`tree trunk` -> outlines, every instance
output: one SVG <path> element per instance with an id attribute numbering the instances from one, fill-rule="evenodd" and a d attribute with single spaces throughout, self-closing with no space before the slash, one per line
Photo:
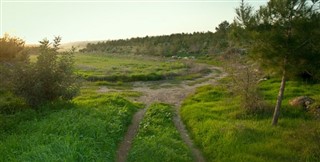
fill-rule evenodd
<path id="1" fill-rule="evenodd" d="M 284 68 L 281 82 L 281 84 L 278 96 L 277 101 L 274 112 L 273 116 L 272 125 L 275 126 L 277 125 L 280 112 L 281 105 L 283 98 L 285 88 L 286 80 L 286 71 Z"/>

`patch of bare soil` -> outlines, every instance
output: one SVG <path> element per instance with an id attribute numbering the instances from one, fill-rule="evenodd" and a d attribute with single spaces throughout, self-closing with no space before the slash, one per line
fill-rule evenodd
<path id="1" fill-rule="evenodd" d="M 201 152 L 193 143 L 193 142 L 189 136 L 184 124 L 183 123 L 179 114 L 179 110 L 182 102 L 187 96 L 191 94 L 195 91 L 197 87 L 210 84 L 216 84 L 216 81 L 224 77 L 226 74 L 222 72 L 222 69 L 215 67 L 209 67 L 213 72 L 201 78 L 195 80 L 189 81 L 184 81 L 179 84 L 172 84 L 165 81 L 157 82 L 136 82 L 132 90 L 135 91 L 142 92 L 143 95 L 136 100 L 146 104 L 146 108 L 139 111 L 133 116 L 132 122 L 128 129 L 123 141 L 120 144 L 117 153 L 117 161 L 122 162 L 126 161 L 127 156 L 130 149 L 132 141 L 136 134 L 139 128 L 139 124 L 143 118 L 147 108 L 154 102 L 159 102 L 171 104 L 175 107 L 175 112 L 176 114 L 173 121 L 182 138 L 184 141 L 192 151 L 195 161 L 200 162 L 204 162 L 205 160 Z M 105 92 L 112 91 L 105 87 L 101 87 L 98 92 Z M 156 89 L 155 86 L 163 88 Z M 217 70 L 221 73 L 216 72 Z"/>

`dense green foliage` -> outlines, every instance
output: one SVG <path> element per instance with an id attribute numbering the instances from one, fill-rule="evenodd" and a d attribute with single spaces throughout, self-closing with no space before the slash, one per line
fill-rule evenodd
<path id="1" fill-rule="evenodd" d="M 59 99 L 69 100 L 73 98 L 77 93 L 78 89 L 76 82 L 76 78 L 73 72 L 73 57 L 72 53 L 63 53 L 59 58 L 57 52 L 61 37 L 56 37 L 53 44 L 53 47 L 49 47 L 50 44 L 48 40 L 39 41 L 41 44 L 40 49 L 40 53 L 37 58 L 37 62 L 35 63 L 31 62 L 19 67 L 15 73 L 14 88 L 14 93 L 24 98 L 29 105 L 35 106 L 49 101 L 53 101 Z"/>
<path id="2" fill-rule="evenodd" d="M 168 105 L 162 104 L 157 104 L 150 105 L 150 108 L 148 109 L 144 118 L 140 125 L 138 133 L 133 142 L 132 148 L 129 154 L 128 161 L 133 162 L 148 162 L 152 161 L 155 162 L 165 162 L 180 161 L 178 162 L 187 161 L 192 161 L 191 151 L 189 150 L 187 146 L 182 140 L 179 133 L 176 129 L 174 125 L 172 120 L 174 115 L 172 107 Z"/>
<path id="3" fill-rule="evenodd" d="M 234 27 L 238 33 L 243 32 L 244 33 L 244 39 L 248 39 L 246 46 L 248 49 L 250 56 L 263 67 L 271 71 L 271 72 L 281 74 L 281 83 L 273 117 L 272 124 L 276 125 L 278 120 L 287 78 L 293 75 L 298 75 L 307 76 L 315 80 L 318 79 L 320 64 L 320 34 L 319 30 L 320 26 L 320 0 L 271 0 L 264 6 L 262 6 L 253 14 L 253 8 L 242 0 L 240 7 L 236 10 L 237 16 L 237 20 Z"/>
<path id="4" fill-rule="evenodd" d="M 81 96 L 74 99 L 74 103 L 56 102 L 42 106 L 40 111 L 36 111 L 32 109 L 28 109 L 11 115 L 0 115 L 0 161 L 114 161 L 117 147 L 127 127 L 131 120 L 133 114 L 140 106 L 125 99 L 118 95 L 106 95 L 98 94 L 91 90 L 84 89 Z"/>
<path id="5" fill-rule="evenodd" d="M 296 73 L 300 74 L 303 73 L 307 73 L 315 78 L 317 75 L 320 63 L 319 51 L 320 41 L 320 34 L 319 30 L 320 26 L 320 13 L 319 2 L 315 1 L 297 0 L 271 0 L 266 6 L 262 6 L 257 12 L 249 18 L 250 23 L 247 22 L 246 29 L 251 35 L 246 39 L 252 39 L 252 43 L 250 48 L 252 57 L 266 67 L 275 71 L 280 71 L 281 75 L 284 70 L 289 74 Z"/>
<path id="6" fill-rule="evenodd" d="M 270 122 L 272 108 L 267 106 L 264 111 L 254 115 L 248 114 L 239 107 L 239 99 L 231 95 L 225 88 L 221 87 L 205 86 L 198 89 L 196 93 L 185 100 L 181 109 L 181 115 L 196 144 L 201 148 L 208 161 L 289 161 L 320 161 L 320 125 L 318 120 L 315 120 L 306 112 L 302 108 L 292 107 L 288 105 L 288 100 L 294 97 L 305 95 L 315 98 L 319 98 L 320 91 L 320 84 L 310 85 L 294 81 L 288 81 L 287 88 L 287 94 L 285 98 L 278 127 L 271 127 Z M 271 79 L 260 83 L 259 88 L 267 104 L 274 104 L 274 98 L 276 98 L 278 84 L 278 80 Z"/>
<path id="7" fill-rule="evenodd" d="M 0 37 L 0 88 L 0 93 L 6 91 L 10 91 L 12 88 L 12 82 L 14 70 L 23 62 L 27 61 L 27 55 L 23 52 L 24 46 L 24 41 L 19 38 L 8 36 L 10 35 L 5 35 L 2 37 Z"/>
<path id="8" fill-rule="evenodd" d="M 115 161 L 116 150 L 134 114 L 141 105 L 129 101 L 123 97 L 137 98 L 142 92 L 112 90 L 113 88 L 122 89 L 130 89 L 133 81 L 146 81 L 167 80 L 178 81 L 200 77 L 209 72 L 209 69 L 194 66 L 192 59 L 202 57 L 207 62 L 210 57 L 221 58 L 227 62 L 219 62 L 233 68 L 234 72 L 228 71 L 230 77 L 221 82 L 221 86 L 203 86 L 185 100 L 180 113 L 194 141 L 203 152 L 208 161 L 320 161 L 320 126 L 319 122 L 320 114 L 320 85 L 301 81 L 286 80 L 292 76 L 306 76 L 319 80 L 320 25 L 319 0 L 270 0 L 267 5 L 260 7 L 255 14 L 253 8 L 243 2 L 236 11 L 238 16 L 234 23 L 223 22 L 216 28 L 216 32 L 168 35 L 108 41 L 90 44 L 74 57 L 72 53 L 58 53 L 61 37 L 56 37 L 53 44 L 46 40 L 41 41 L 40 47 L 26 49 L 22 40 L 7 36 L 0 38 L 0 161 Z M 133 142 L 133 147 L 129 154 L 128 161 L 192 161 L 191 152 L 181 138 L 173 123 L 174 114 L 171 106 L 157 103 L 150 106 L 140 126 L 138 133 Z M 280 80 L 274 79 L 260 82 L 262 72 L 256 63 L 273 73 L 265 74 L 273 77 L 282 72 L 282 86 L 278 104 L 283 100 L 283 109 L 277 109 L 281 116 L 278 127 L 273 127 L 269 124 Z M 317 101 L 307 110 L 287 104 L 289 100 L 298 96 L 310 96 Z M 71 100 L 78 92 L 75 71 L 84 81 L 80 95 L 69 102 L 62 100 Z M 30 59 L 30 63 L 24 52 L 35 54 Z M 175 56 L 170 58 L 152 56 Z M 239 64 L 234 64 L 231 60 L 237 60 Z M 286 95 L 282 96 L 286 85 Z M 215 54 L 207 58 L 208 54 Z M 195 57 L 182 57 L 191 55 Z"/>
<path id="9" fill-rule="evenodd" d="M 125 40 L 115 40 L 111 41 L 99 42 L 95 44 L 89 43 L 85 49 L 81 50 L 83 52 L 101 52 L 121 54 L 141 54 L 145 55 L 166 56 L 171 56 L 178 55 L 176 56 L 192 55 L 196 55 L 217 53 L 222 52 L 227 46 L 226 41 L 220 41 L 226 38 L 218 32 L 214 33 L 210 32 L 203 33 L 199 32 L 196 32 L 191 34 L 184 33 L 180 34 L 175 34 L 159 36 L 148 36 L 141 38 L 133 38 Z M 222 25 L 221 27 L 227 27 Z M 221 32 L 225 32 L 222 29 Z M 226 24 L 226 22 L 223 23 Z"/>
<path id="10" fill-rule="evenodd" d="M 13 94 L 14 80 L 16 80 L 15 76 L 16 74 L 16 70 L 28 62 L 28 55 L 23 51 L 24 47 L 24 41 L 19 38 L 8 36 L 10 35 L 4 35 L 4 37 L 0 37 L 0 113 L 10 113 L 25 106 L 24 100 L 20 98 Z"/>
<path id="11" fill-rule="evenodd" d="M 58 55 L 58 51 L 61 39 L 61 37 L 55 37 L 53 45 L 47 40 L 40 41 L 41 45 L 39 48 L 39 52 L 36 62 L 30 62 L 28 53 L 24 46 L 24 41 L 18 38 L 12 37 L 5 35 L 0 41 L 1 48 L 0 49 L 1 54 L 0 59 L 0 78 L 1 76 L 0 85 L 0 113 L 13 113 L 17 110 L 23 109 L 27 104 L 35 107 L 46 102 L 59 99 L 68 100 L 72 99 L 78 93 L 78 87 L 76 82 L 76 78 L 73 72 L 73 57 L 72 53 L 65 53 Z"/>
<path id="12" fill-rule="evenodd" d="M 6 62 L 10 62 L 15 61 L 20 58 L 22 54 L 21 52 L 23 51 L 25 42 L 21 39 L 20 38 L 12 37 L 7 34 L 6 34 L 2 37 L 0 37 L 0 63 Z"/>

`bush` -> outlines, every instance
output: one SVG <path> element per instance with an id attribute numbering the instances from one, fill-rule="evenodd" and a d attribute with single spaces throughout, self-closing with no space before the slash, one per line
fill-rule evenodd
<path id="1" fill-rule="evenodd" d="M 6 34 L 2 37 L 0 37 L 0 91 L 10 91 L 12 87 L 12 74 L 14 69 L 22 63 L 26 62 L 27 60 L 27 55 L 23 52 L 24 46 L 24 41 L 19 38 L 15 37 L 12 37 Z"/>
<path id="2" fill-rule="evenodd" d="M 25 59 L 25 57 L 23 57 L 22 52 L 24 48 L 24 44 L 25 42 L 21 39 L 16 37 L 12 37 L 7 34 L 6 34 L 2 37 L 0 37 L 0 62 L 3 63 L 3 62 L 10 63 L 13 61 L 22 60 L 20 59 Z"/>
<path id="3" fill-rule="evenodd" d="M 228 85 L 229 90 L 235 95 L 239 97 L 240 99 L 240 106 L 248 113 L 257 113 L 261 111 L 265 105 L 264 106 L 263 100 L 260 96 L 259 92 L 258 91 L 258 86 L 259 82 L 262 77 L 261 73 L 258 66 L 252 63 L 250 63 L 240 56 L 234 56 L 238 57 L 233 60 L 230 59 L 227 63 L 225 68 L 229 74 L 230 79 L 232 80 Z"/>
<path id="4" fill-rule="evenodd" d="M 63 53 L 59 58 L 57 52 L 59 44 L 61 40 L 60 36 L 54 39 L 53 47 L 50 47 L 49 41 L 45 39 L 41 41 L 40 52 L 36 63 L 30 63 L 23 66 L 18 69 L 16 73 L 16 77 L 14 87 L 14 92 L 25 99 L 29 105 L 34 106 L 50 101 L 53 101 L 58 99 L 69 100 L 73 98 L 78 92 L 78 87 L 75 76 L 73 73 L 73 53 Z"/>
<path id="5" fill-rule="evenodd" d="M 0 113 L 12 113 L 23 108 L 25 104 L 23 100 L 12 93 L 13 86 L 14 86 L 13 82 L 15 73 L 15 69 L 28 62 L 28 56 L 24 50 L 24 42 L 22 39 L 15 37 L 10 36 L 6 34 L 2 37 L 0 37 Z"/>

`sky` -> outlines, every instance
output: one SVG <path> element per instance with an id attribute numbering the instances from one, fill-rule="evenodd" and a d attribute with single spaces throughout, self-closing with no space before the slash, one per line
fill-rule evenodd
<path id="1" fill-rule="evenodd" d="M 214 31 L 216 26 L 225 20 L 232 22 L 235 16 L 235 8 L 239 6 L 241 0 L 141 0 L 51 0 L 0 0 L 1 26 L 0 33 L 2 36 L 6 33 L 23 39 L 28 44 L 34 44 L 45 38 L 51 40 L 56 36 L 61 36 L 63 43 L 69 42 L 123 39 L 138 37 L 162 35 L 166 35 L 174 33 L 186 33 Z M 267 0 L 245 0 L 250 4 L 256 7 L 266 4 Z"/>

